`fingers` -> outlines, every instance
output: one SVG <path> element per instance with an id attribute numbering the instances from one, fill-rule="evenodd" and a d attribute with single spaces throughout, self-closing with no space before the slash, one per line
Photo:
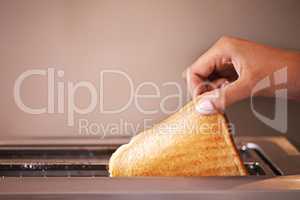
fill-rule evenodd
<path id="1" fill-rule="evenodd" d="M 249 96 L 250 94 L 250 90 L 244 82 L 240 80 L 239 80 L 229 84 L 224 83 L 226 84 L 222 85 L 224 86 L 206 93 L 201 97 L 195 108 L 198 113 L 202 115 L 207 115 L 224 112 L 225 108 L 232 104 L 245 98 Z"/>
<path id="2" fill-rule="evenodd" d="M 208 78 L 212 73 L 216 72 L 220 72 L 228 70 L 229 68 L 233 68 L 232 61 L 232 55 L 233 53 L 230 47 L 231 45 L 231 40 L 225 37 L 224 37 L 220 39 L 212 46 L 212 47 L 201 56 L 199 58 L 194 64 L 190 67 L 192 72 L 203 78 Z"/>
<path id="3" fill-rule="evenodd" d="M 229 81 L 225 78 L 221 78 L 217 79 L 211 82 L 208 82 L 208 89 L 211 90 L 217 89 L 223 87 L 228 84 L 229 84 Z"/>
<path id="4" fill-rule="evenodd" d="M 190 68 L 187 68 L 183 73 L 183 78 L 186 79 L 187 86 L 189 93 L 193 96 L 191 97 L 196 97 L 196 96 L 208 91 L 221 87 L 224 83 L 228 83 L 228 80 L 225 78 L 219 78 L 213 81 L 206 81 L 197 75 L 192 72 Z"/>
<path id="5" fill-rule="evenodd" d="M 233 103 L 242 99 L 249 95 L 248 87 L 244 84 L 247 81 L 242 81 L 241 76 L 241 67 L 240 62 L 236 62 L 235 51 L 236 53 L 234 46 L 237 44 L 231 38 L 223 37 L 205 53 L 190 67 L 185 72 L 188 89 L 193 98 L 198 95 L 203 94 L 195 109 L 201 114 L 212 114 L 218 112 L 223 112 L 225 108 Z"/>
<path id="6" fill-rule="evenodd" d="M 231 81 L 236 79 L 236 77 L 232 71 L 234 71 L 234 67 L 232 63 L 231 58 L 230 49 L 226 48 L 228 41 L 225 39 L 221 39 L 217 42 L 206 52 L 191 66 L 185 71 L 185 75 L 188 89 L 190 94 L 194 97 L 198 95 L 208 91 L 212 89 L 210 86 L 211 82 L 219 87 L 219 85 L 225 81 L 224 78 Z"/>
<path id="7" fill-rule="evenodd" d="M 205 84 L 205 81 L 200 77 L 193 72 L 192 72 L 191 68 L 188 68 L 184 71 L 183 76 L 186 80 L 188 92 L 192 95 L 193 98 L 200 94 L 204 93 L 204 92 L 208 91 L 208 89 Z"/>

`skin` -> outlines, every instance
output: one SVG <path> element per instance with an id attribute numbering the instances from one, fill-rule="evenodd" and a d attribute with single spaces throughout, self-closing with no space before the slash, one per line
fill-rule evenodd
<path id="1" fill-rule="evenodd" d="M 275 48 L 246 40 L 232 37 L 222 37 L 206 52 L 193 64 L 184 72 L 188 87 L 190 93 L 194 96 L 202 95 L 200 102 L 209 101 L 215 110 L 222 112 L 228 106 L 251 96 L 251 92 L 258 82 L 268 76 L 272 79 L 273 73 L 286 67 L 287 71 L 287 82 L 283 87 L 288 88 L 288 99 L 300 100 L 300 52 L 293 51 Z M 253 95 L 258 96 L 265 96 L 270 97 L 274 96 L 274 91 L 279 86 L 273 85 Z"/>

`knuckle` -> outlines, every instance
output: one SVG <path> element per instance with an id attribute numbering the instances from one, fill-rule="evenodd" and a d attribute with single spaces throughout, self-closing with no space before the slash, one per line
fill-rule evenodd
<path id="1" fill-rule="evenodd" d="M 218 41 L 219 43 L 224 44 L 231 44 L 232 43 L 234 38 L 233 37 L 224 35 L 224 36 L 221 37 Z"/>
<path id="2" fill-rule="evenodd" d="M 233 50 L 235 46 L 236 42 L 236 38 L 229 36 L 223 36 L 217 41 L 216 45 L 217 47 L 222 48 L 229 50 Z"/>
<path id="3" fill-rule="evenodd" d="M 230 36 L 224 35 L 220 37 L 219 41 L 222 42 L 227 42 L 231 40 L 233 38 Z"/>

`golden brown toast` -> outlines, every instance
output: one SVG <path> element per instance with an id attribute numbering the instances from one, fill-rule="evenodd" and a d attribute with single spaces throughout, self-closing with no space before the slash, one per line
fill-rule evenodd
<path id="1" fill-rule="evenodd" d="M 111 176 L 242 176 L 247 174 L 243 164 L 240 159 L 228 129 L 227 124 L 223 115 L 219 114 L 208 116 L 201 116 L 195 112 L 195 101 L 191 101 L 179 111 L 160 123 L 136 136 L 127 144 L 121 146 L 112 156 L 109 163 L 109 171 Z"/>

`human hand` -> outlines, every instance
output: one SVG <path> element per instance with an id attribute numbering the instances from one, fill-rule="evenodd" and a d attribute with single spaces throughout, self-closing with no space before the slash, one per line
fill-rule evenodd
<path id="1" fill-rule="evenodd" d="M 231 37 L 222 37 L 190 67 L 184 73 L 189 91 L 193 97 L 203 94 L 196 108 L 200 114 L 212 114 L 218 112 L 223 112 L 225 108 L 234 103 L 250 96 L 253 88 L 259 81 L 266 77 L 272 75 L 276 70 L 287 67 L 288 79 L 287 87 L 288 91 L 288 97 L 292 99 L 300 99 L 300 79 L 297 78 L 300 74 L 300 53 L 271 47 L 259 44 L 249 41 Z M 276 88 L 274 85 L 255 94 L 262 96 L 273 96 Z"/>

